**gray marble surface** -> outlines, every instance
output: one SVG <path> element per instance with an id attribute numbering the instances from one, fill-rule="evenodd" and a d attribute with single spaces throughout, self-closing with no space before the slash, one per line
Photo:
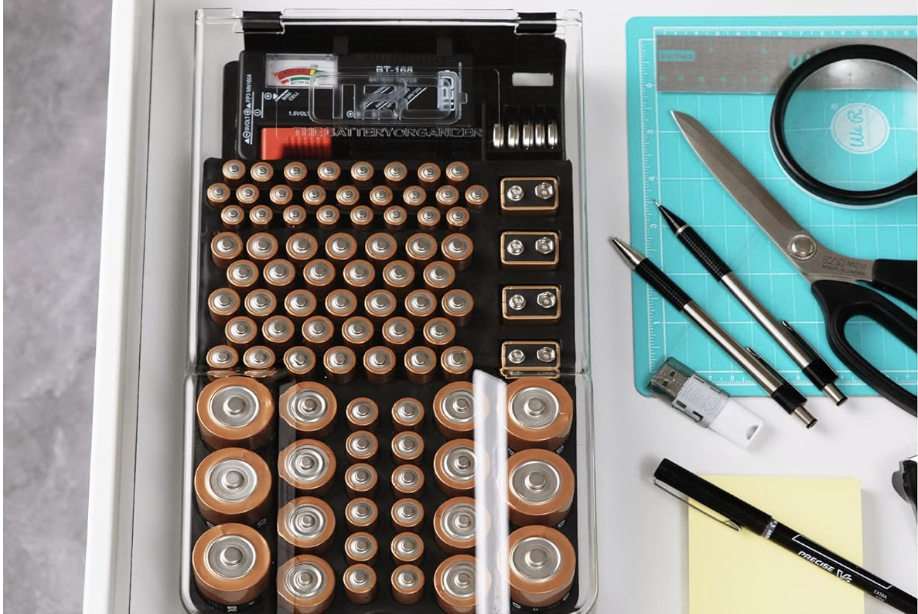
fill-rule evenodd
<path id="1" fill-rule="evenodd" d="M 88 485 L 94 353 L 111 2 L 107 0 L 8 0 L 4 6 L 4 423 L 4 610 L 8 612 L 69 614 L 81 611 Z"/>

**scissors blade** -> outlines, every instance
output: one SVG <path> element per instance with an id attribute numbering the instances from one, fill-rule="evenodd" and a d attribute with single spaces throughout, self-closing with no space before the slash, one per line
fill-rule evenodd
<path id="1" fill-rule="evenodd" d="M 728 149 L 696 119 L 682 112 L 673 111 L 672 115 L 689 144 L 714 176 L 746 212 L 771 239 L 781 251 L 811 282 L 820 279 L 867 280 L 871 278 L 872 262 L 840 255 L 819 244 L 811 234 L 798 224 L 788 212 Z"/>

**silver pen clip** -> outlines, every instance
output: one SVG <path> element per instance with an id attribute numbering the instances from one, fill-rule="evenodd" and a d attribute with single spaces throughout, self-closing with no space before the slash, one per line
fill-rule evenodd
<path id="1" fill-rule="evenodd" d="M 715 521 L 728 527 L 736 531 L 741 531 L 741 527 L 729 519 L 725 519 L 719 518 L 702 508 L 693 504 L 688 498 L 684 497 L 679 493 L 670 489 L 654 478 L 653 484 L 667 494 L 699 512 L 707 516 Z"/>
<path id="2" fill-rule="evenodd" d="M 818 357 L 818 354 L 811 344 L 796 331 L 788 321 L 782 319 L 781 324 L 794 339 L 807 355 L 807 358 L 812 361 L 814 358 Z"/>

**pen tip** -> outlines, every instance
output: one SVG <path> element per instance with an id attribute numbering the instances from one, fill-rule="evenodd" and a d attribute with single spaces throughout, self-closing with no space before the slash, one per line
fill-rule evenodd
<path id="1" fill-rule="evenodd" d="M 616 237 L 610 237 L 609 241 L 633 270 L 644 258 L 642 254 L 620 239 Z"/>

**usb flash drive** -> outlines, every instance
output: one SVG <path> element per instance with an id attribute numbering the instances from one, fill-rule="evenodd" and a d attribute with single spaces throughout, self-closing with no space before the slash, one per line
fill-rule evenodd
<path id="1" fill-rule="evenodd" d="M 703 379 L 688 367 L 674 358 L 667 358 L 663 365 L 653 376 L 648 385 L 648 390 L 655 396 L 665 401 L 700 425 L 710 429 L 742 448 L 746 448 L 764 426 L 763 420 L 717 387 Z"/>

